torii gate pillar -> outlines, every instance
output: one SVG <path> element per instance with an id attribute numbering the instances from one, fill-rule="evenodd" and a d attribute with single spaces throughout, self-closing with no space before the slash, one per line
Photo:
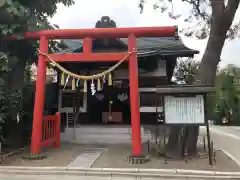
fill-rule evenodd
<path id="1" fill-rule="evenodd" d="M 136 37 L 174 37 L 177 32 L 177 27 L 173 26 L 164 27 L 152 27 L 130 28 L 106 28 L 84 29 L 47 30 L 36 32 L 27 32 L 24 37 L 27 39 L 36 39 L 40 38 L 40 51 L 43 53 L 48 53 L 48 39 L 84 39 L 83 48 L 83 53 L 73 53 L 51 54 L 48 55 L 57 62 L 104 62 L 102 61 L 108 62 L 119 61 L 125 57 L 127 53 L 122 52 L 108 53 L 94 53 L 90 51 L 92 50 L 91 43 L 92 39 L 103 38 L 124 38 L 128 37 L 128 51 L 131 52 L 136 49 Z M 131 113 L 132 135 L 132 156 L 138 156 L 142 154 L 141 139 L 141 133 L 139 105 L 138 71 L 137 53 L 135 51 L 130 55 L 129 62 L 129 72 L 130 94 Z M 42 129 L 42 125 L 44 105 L 45 84 L 46 74 L 46 60 L 44 55 L 40 54 L 39 57 L 38 64 L 35 99 L 34 110 L 34 115 L 31 148 L 31 153 L 35 154 L 39 154 L 40 152 Z M 14 40 L 14 37 L 9 38 Z"/>
<path id="2" fill-rule="evenodd" d="M 42 131 L 43 113 L 44 109 L 45 91 L 46 71 L 46 63 L 45 56 L 41 55 L 39 55 L 38 60 L 37 75 L 36 84 L 35 97 L 34 110 L 33 123 L 32 130 L 31 149 L 31 153 L 34 154 L 39 154 L 40 152 Z M 39 49 L 41 52 L 48 53 L 48 40 L 45 36 L 41 36 L 40 39 L 40 45 Z"/>
<path id="3" fill-rule="evenodd" d="M 140 115 L 140 111 L 139 110 L 140 106 L 139 99 L 139 92 L 138 73 L 138 67 L 137 52 L 135 51 L 130 55 L 129 62 L 129 80 L 130 94 L 131 114 L 132 134 L 132 155 L 134 156 L 138 156 L 142 154 L 141 135 Z M 136 51 L 136 38 L 132 33 L 128 38 L 128 51 L 130 52 L 134 50 L 135 49 Z"/>

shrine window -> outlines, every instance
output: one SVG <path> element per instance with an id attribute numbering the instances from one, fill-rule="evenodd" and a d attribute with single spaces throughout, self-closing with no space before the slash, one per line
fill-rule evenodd
<path id="1" fill-rule="evenodd" d="M 148 106 L 156 106 L 156 94 L 154 93 L 140 93 L 140 105 L 141 107 Z"/>

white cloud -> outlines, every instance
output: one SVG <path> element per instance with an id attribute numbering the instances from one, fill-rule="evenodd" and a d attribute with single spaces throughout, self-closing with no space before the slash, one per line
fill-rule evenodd
<path id="1" fill-rule="evenodd" d="M 144 13 L 140 15 L 140 11 L 138 5 L 139 0 L 75 0 L 75 5 L 68 8 L 61 5 L 58 6 L 58 12 L 51 20 L 52 23 L 57 24 L 62 28 L 94 28 L 96 21 L 100 19 L 104 15 L 110 16 L 117 24 L 118 27 L 145 26 L 158 26 L 177 25 L 181 28 L 186 27 L 182 20 L 175 21 L 171 19 L 169 19 L 167 14 L 161 14 L 159 10 L 155 11 L 153 9 L 153 5 L 155 1 L 151 0 L 146 1 L 148 2 L 145 6 Z M 240 40 L 238 39 L 225 43 L 222 55 L 222 60 L 221 65 L 225 65 L 229 63 L 234 64 L 240 66 L 240 61 L 238 60 L 240 45 Z M 205 49 L 206 44 L 206 40 L 198 40 L 193 38 L 189 38 L 183 37 L 184 42 L 188 47 L 201 51 L 200 55 L 195 56 L 197 60 L 200 60 L 203 53 Z M 187 4 L 181 3 L 183 2 L 179 1 L 173 8 L 173 13 L 176 15 L 180 13 L 184 12 L 185 17 L 187 16 L 190 8 Z M 238 11 L 235 20 L 235 22 L 240 19 L 240 11 Z"/>

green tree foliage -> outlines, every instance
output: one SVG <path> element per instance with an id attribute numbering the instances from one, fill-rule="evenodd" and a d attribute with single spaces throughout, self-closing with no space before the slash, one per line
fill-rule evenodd
<path id="1" fill-rule="evenodd" d="M 217 75 L 216 88 L 217 89 L 216 94 L 216 104 L 215 115 L 216 123 L 219 124 L 223 124 L 222 120 L 225 116 L 227 118 L 230 124 L 239 125 L 240 123 L 239 119 L 240 113 L 240 111 L 239 104 L 240 106 L 238 85 L 234 83 L 238 78 L 239 77 L 238 73 L 234 71 L 235 68 L 231 69 L 227 68 L 225 68 Z M 229 112 L 233 112 L 230 115 Z"/>
<path id="2" fill-rule="evenodd" d="M 53 29 L 60 28 L 56 25 L 51 25 L 48 21 L 48 16 L 52 17 L 56 12 L 57 8 L 57 4 L 63 4 L 66 6 L 70 6 L 74 4 L 74 0 L 0 0 L 0 38 L 1 42 L 0 47 L 0 102 L 1 106 L 0 113 L 0 124 L 6 124 L 6 120 L 12 119 L 17 124 L 17 119 L 22 117 L 23 114 L 22 109 L 22 96 L 24 84 L 26 81 L 26 69 L 29 70 L 29 66 L 37 60 L 37 56 L 38 40 L 27 40 L 23 39 L 23 34 L 27 31 L 38 31 L 44 29 Z M 64 47 L 63 43 L 58 41 L 50 41 L 50 51 L 56 51 Z M 13 35 L 19 40 L 12 41 L 8 41 L 7 35 Z M 14 128 L 12 127 L 11 131 L 14 132 Z"/>
<path id="3" fill-rule="evenodd" d="M 236 67 L 229 68 L 228 66 L 225 68 L 220 70 L 216 77 L 215 87 L 216 89 L 216 93 L 207 95 L 207 115 L 208 119 L 215 120 L 217 124 L 223 124 L 222 120 L 225 117 L 231 118 L 231 124 L 236 125 L 240 124 L 239 116 L 240 118 L 240 102 L 239 97 L 240 93 L 238 89 L 238 84 L 233 82 L 238 79 L 239 75 Z M 192 84 L 197 73 L 199 66 L 200 62 L 195 61 L 191 59 L 184 60 L 182 59 L 178 62 L 174 72 L 174 79 L 177 84 Z M 232 116 L 229 117 L 229 112 L 232 112 Z"/>

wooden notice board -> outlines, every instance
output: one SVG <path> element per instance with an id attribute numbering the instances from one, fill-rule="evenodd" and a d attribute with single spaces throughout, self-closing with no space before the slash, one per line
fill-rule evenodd
<path id="1" fill-rule="evenodd" d="M 197 96 L 188 97 L 184 97 L 166 96 L 164 97 L 165 121 L 166 124 L 203 124 L 205 123 L 204 106 L 204 99 L 203 95 L 195 95 Z"/>

